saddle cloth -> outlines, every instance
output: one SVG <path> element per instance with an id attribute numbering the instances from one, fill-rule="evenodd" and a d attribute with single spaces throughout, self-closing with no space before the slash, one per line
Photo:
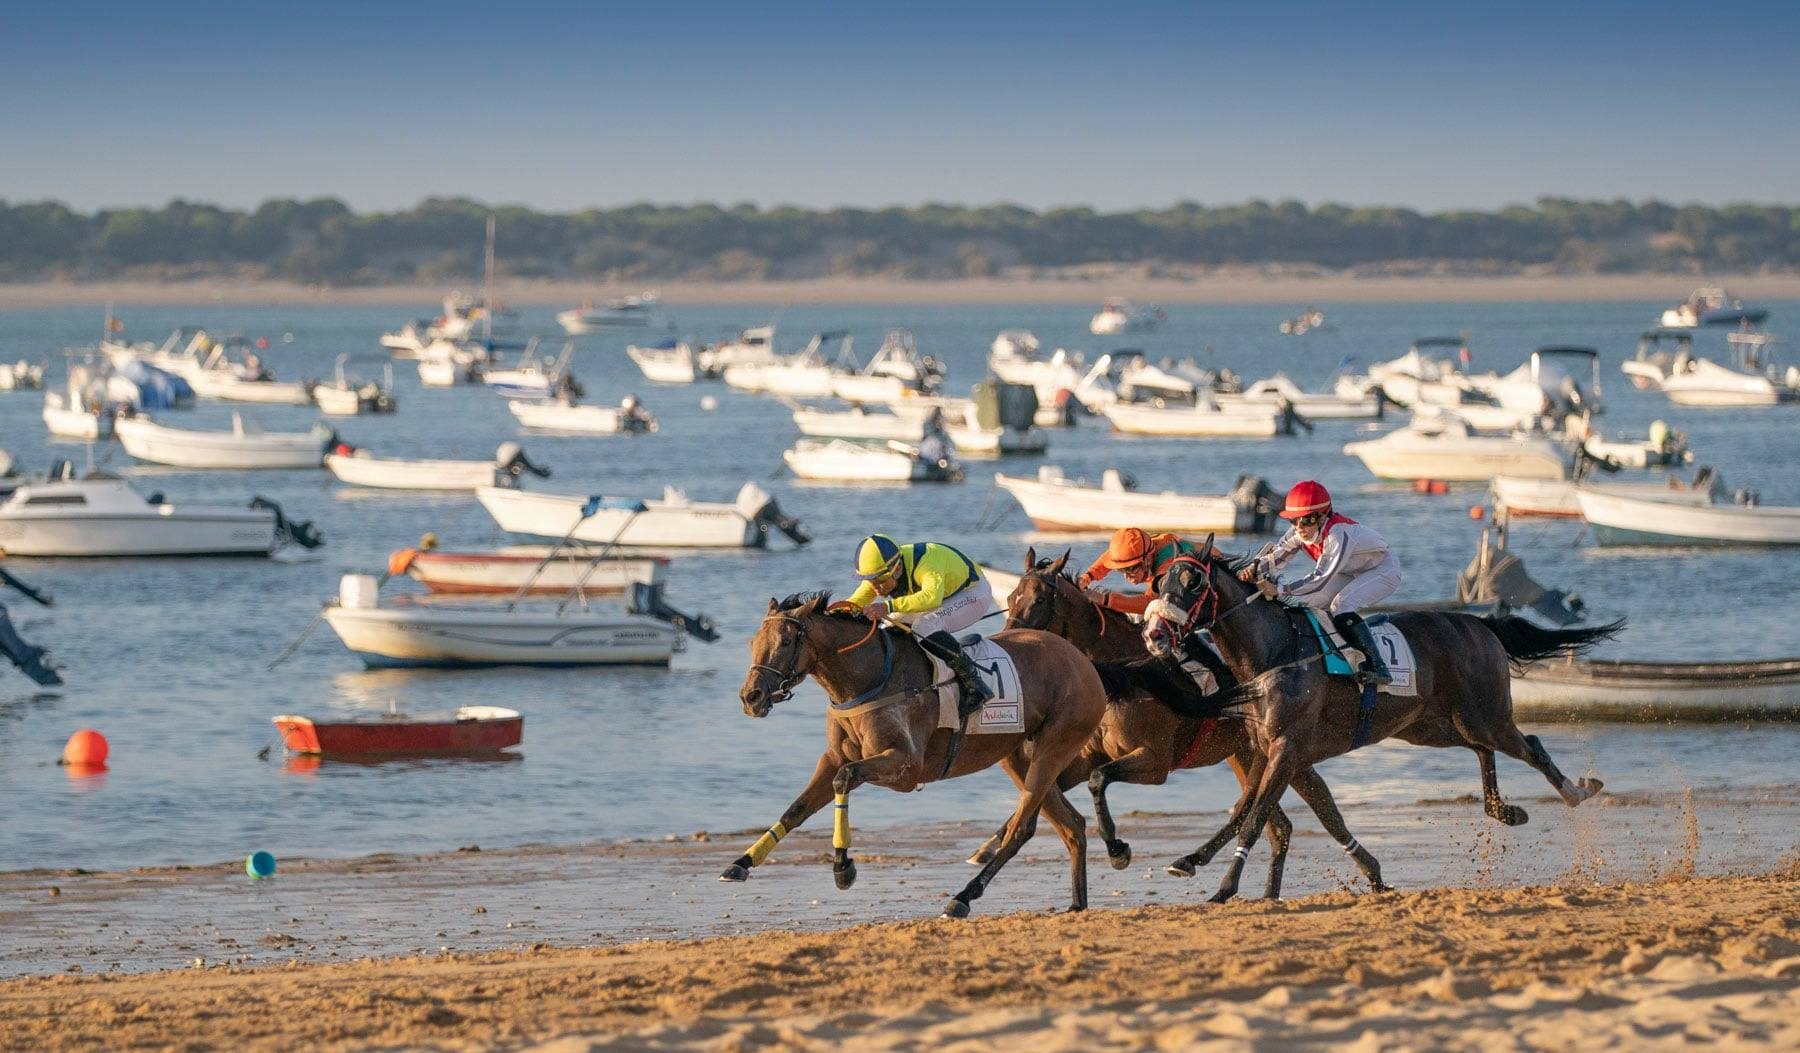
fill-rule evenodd
<path id="1" fill-rule="evenodd" d="M 1024 731 L 1023 704 L 1018 673 L 1011 655 L 990 639 L 963 644 L 963 652 L 969 658 L 992 697 L 982 708 L 970 716 L 964 734 L 1016 734 Z M 953 673 L 945 662 L 931 655 L 934 682 L 939 683 L 939 728 L 948 729 L 957 726 L 958 698 L 959 690 Z"/>
<path id="2" fill-rule="evenodd" d="M 1400 630 L 1384 617 L 1365 619 L 1394 682 L 1381 689 L 1381 693 L 1399 697 L 1416 697 L 1418 693 L 1416 681 L 1416 661 L 1413 649 Z M 1308 608 L 1306 612 L 1314 631 L 1327 651 L 1326 668 L 1333 676 L 1353 676 L 1363 659 L 1361 652 L 1347 642 L 1337 630 L 1331 618 Z"/>

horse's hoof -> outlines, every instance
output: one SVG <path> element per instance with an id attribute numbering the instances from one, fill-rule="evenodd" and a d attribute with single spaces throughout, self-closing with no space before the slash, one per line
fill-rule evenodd
<path id="1" fill-rule="evenodd" d="M 970 906 L 959 898 L 952 898 L 946 903 L 941 917 L 956 919 L 966 918 L 970 912 Z"/>
<path id="2" fill-rule="evenodd" d="M 1370 891 L 1375 894 L 1390 893 L 1395 892 L 1394 887 L 1379 881 L 1372 883 Z"/>
<path id="3" fill-rule="evenodd" d="M 737 863 L 733 863 L 724 870 L 719 877 L 720 881 L 735 882 L 745 882 L 749 876 L 749 869 Z"/>
<path id="4" fill-rule="evenodd" d="M 1196 872 L 1194 864 L 1186 859 L 1179 859 L 1165 868 L 1166 872 L 1173 876 L 1188 878 L 1195 876 Z"/>
<path id="5" fill-rule="evenodd" d="M 1512 805 L 1504 805 L 1494 817 L 1507 826 L 1519 826 L 1527 824 L 1529 820 L 1528 812 L 1523 807 Z"/>
<path id="6" fill-rule="evenodd" d="M 1087 911 L 1087 904 L 1084 902 L 1073 902 L 1069 907 L 1067 913 L 1080 913 Z"/>
<path id="7" fill-rule="evenodd" d="M 1110 864 L 1114 870 L 1123 870 L 1129 868 L 1132 858 L 1131 846 L 1120 841 L 1116 849 L 1108 845 L 1108 853 Z"/>
<path id="8" fill-rule="evenodd" d="M 849 859 L 841 864 L 833 864 L 833 875 L 836 886 L 839 890 L 846 890 L 852 887 L 857 877 L 857 871 L 855 863 Z"/>
<path id="9" fill-rule="evenodd" d="M 1266 890 L 1262 898 L 1266 901 L 1279 901 L 1281 897 L 1280 891 L 1277 889 Z"/>
<path id="10" fill-rule="evenodd" d="M 1603 788 L 1603 783 L 1600 779 L 1584 778 L 1577 781 L 1577 787 L 1581 794 L 1583 800 L 1590 798 L 1599 794 Z"/>
<path id="11" fill-rule="evenodd" d="M 1235 897 L 1236 893 L 1236 889 L 1221 889 L 1209 898 L 1208 902 L 1215 904 L 1222 904 L 1227 902 Z"/>

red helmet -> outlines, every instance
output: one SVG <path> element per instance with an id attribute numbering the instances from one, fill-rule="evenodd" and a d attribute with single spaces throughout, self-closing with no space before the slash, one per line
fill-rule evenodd
<path id="1" fill-rule="evenodd" d="M 1282 518 L 1291 520 L 1315 513 L 1328 511 L 1331 506 L 1331 497 L 1325 487 L 1313 480 L 1306 480 L 1295 485 L 1287 494 L 1284 509 L 1280 514 Z"/>

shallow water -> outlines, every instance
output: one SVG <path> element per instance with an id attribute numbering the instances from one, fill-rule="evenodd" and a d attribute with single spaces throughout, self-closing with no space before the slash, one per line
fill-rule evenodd
<path id="1" fill-rule="evenodd" d="M 746 663 L 745 642 L 770 596 L 825 585 L 846 588 L 853 543 L 870 530 L 953 542 L 979 558 L 1012 567 L 1036 538 L 1012 501 L 989 486 L 994 469 L 1030 473 L 1038 461 L 972 463 L 964 486 L 861 489 L 797 485 L 775 473 L 795 432 L 781 403 L 712 386 L 653 388 L 623 355 L 624 336 L 585 337 L 575 369 L 596 402 L 638 392 L 663 421 L 656 436 L 522 439 L 529 453 L 557 473 L 539 489 L 652 497 L 669 482 L 702 499 L 726 499 L 748 478 L 768 487 L 816 536 L 809 549 L 679 557 L 670 576 L 671 599 L 717 619 L 721 642 L 692 646 L 668 669 L 368 672 L 321 626 L 281 668 L 266 670 L 334 592 L 339 574 L 380 568 L 388 552 L 435 530 L 450 548 L 504 542 L 474 499 L 353 493 L 322 472 L 210 473 L 134 468 L 119 450 L 100 457 L 171 500 L 241 502 L 261 493 L 325 530 L 327 546 L 307 560 L 9 561 L 8 568 L 58 596 L 50 611 L 4 600 L 27 637 L 55 649 L 70 685 L 42 694 L 8 668 L 0 671 L 0 868 L 126 866 L 213 861 L 265 847 L 280 856 L 336 856 L 603 840 L 766 825 L 801 786 L 822 743 L 822 695 L 809 685 L 765 722 L 745 719 L 735 697 Z M 1328 305 L 1332 329 L 1295 339 L 1276 334 L 1281 307 L 1175 307 L 1166 331 L 1130 341 L 1156 354 L 1201 352 L 1253 379 L 1279 369 L 1314 387 L 1349 353 L 1368 361 L 1396 357 L 1414 336 L 1467 330 L 1480 368 L 1510 369 L 1541 343 L 1587 343 L 1602 349 L 1608 433 L 1640 434 L 1658 416 L 1687 432 L 1700 460 L 1774 504 L 1798 504 L 1796 408 L 1749 411 L 1680 409 L 1631 388 L 1617 371 L 1657 304 Z M 1598 615 L 1628 615 L 1632 628 L 1604 653 L 1645 658 L 1726 659 L 1800 654 L 1789 598 L 1800 583 L 1800 551 L 1666 552 L 1596 550 L 1575 524 L 1532 525 L 1516 530 L 1514 546 L 1540 582 L 1579 591 Z M 1283 488 L 1308 475 L 1328 484 L 1347 513 L 1377 526 L 1398 548 L 1407 574 L 1399 599 L 1446 598 L 1481 529 L 1467 515 L 1479 485 L 1434 498 L 1378 483 L 1338 448 L 1363 426 L 1322 423 L 1314 434 L 1265 442 L 1140 440 L 1115 437 L 1090 424 L 1053 434 L 1048 462 L 1091 477 L 1118 464 L 1149 486 L 1220 492 L 1246 471 Z M 1554 727 L 1542 733 L 1564 768 L 1596 770 L 1616 793 L 1688 785 L 1749 791 L 1792 784 L 1800 727 Z M 294 767 L 256 754 L 275 739 L 270 716 L 380 710 L 391 704 L 418 712 L 486 702 L 526 712 L 525 744 L 514 761 Z M 794 307 L 778 313 L 784 348 L 816 329 L 849 328 L 866 356 L 890 324 L 912 327 L 921 349 L 950 362 L 952 389 L 967 390 L 997 329 L 1030 326 L 1050 345 L 1098 351 L 1114 345 L 1085 334 L 1085 307 Z M 159 339 L 178 323 L 271 338 L 268 360 L 283 379 L 329 375 L 336 354 L 356 351 L 376 373 L 375 336 L 431 306 L 382 308 L 197 308 L 123 311 L 132 339 Z M 334 422 L 347 440 L 393 455 L 484 457 L 518 431 L 502 400 L 480 388 L 422 391 L 410 362 L 396 364 L 399 414 Z M 1323 769 L 1344 805 L 1449 798 L 1476 790 L 1475 760 L 1465 752 L 1381 747 L 1329 762 Z M 1004 816 L 1015 795 L 1002 774 L 990 772 L 917 795 L 858 794 L 859 824 Z M 98 335 L 100 309 L 0 312 L 0 360 L 47 357 Z M 84 449 L 46 443 L 36 393 L 0 394 L 0 444 L 28 470 Z M 1118 807 L 1225 807 L 1235 787 L 1222 769 L 1183 778 L 1176 788 L 1118 788 Z M 65 737 L 82 725 L 104 730 L 114 750 L 108 775 L 77 781 L 53 764 Z M 678 311 L 683 331 L 705 338 L 770 316 L 737 308 Z M 298 407 L 237 407 L 272 430 L 304 429 L 315 414 Z M 1544 783 L 1524 765 L 1502 761 L 1503 788 L 1536 796 Z M 205 402 L 178 423 L 222 427 L 233 408 Z M 525 328 L 552 331 L 551 310 L 527 310 Z M 1076 559 L 1092 558 L 1102 539 L 1076 539 Z M 1701 351 L 1723 350 L 1722 333 L 1703 333 Z M 1773 304 L 1778 325 L 1800 304 Z"/>

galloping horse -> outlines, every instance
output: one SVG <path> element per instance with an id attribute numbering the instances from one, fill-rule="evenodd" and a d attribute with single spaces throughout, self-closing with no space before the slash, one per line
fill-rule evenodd
<path id="1" fill-rule="evenodd" d="M 828 594 L 814 593 L 773 601 L 751 644 L 752 664 L 739 694 L 746 714 L 762 718 L 810 674 L 832 700 L 827 717 L 827 745 L 808 784 L 775 824 L 721 875 L 721 880 L 744 881 L 781 838 L 835 798 L 833 877 L 841 890 L 855 882 L 847 794 L 866 782 L 906 793 L 938 778 L 951 750 L 951 730 L 939 728 L 939 702 L 931 664 L 924 651 L 901 629 L 885 628 L 856 614 L 827 612 Z M 1108 705 L 1099 672 L 1071 643 L 1050 633 L 1016 629 L 990 637 L 1015 661 L 1023 732 L 969 735 L 946 777 L 965 775 L 999 763 L 1020 789 L 1020 799 L 996 851 L 972 880 L 945 905 L 944 916 L 961 917 L 1029 837 L 1041 807 L 1064 841 L 1071 859 L 1072 912 L 1085 909 L 1087 901 L 1085 820 L 1058 788 L 1057 780 L 1092 735 Z"/>
<path id="2" fill-rule="evenodd" d="M 1496 750 L 1540 771 L 1571 809 L 1602 790 L 1599 779 L 1570 780 L 1558 769 L 1537 737 L 1522 734 L 1512 718 L 1510 668 L 1552 656 L 1582 653 L 1622 630 L 1624 621 L 1585 629 L 1544 630 L 1516 616 L 1480 617 L 1460 613 L 1402 612 L 1391 617 L 1414 651 L 1416 698 L 1378 693 L 1368 714 L 1361 712 L 1359 684 L 1326 673 L 1320 644 L 1311 632 L 1302 631 L 1303 609 L 1271 600 L 1235 576 L 1250 563 L 1217 552 L 1210 535 L 1205 542 L 1207 587 L 1198 602 L 1220 652 L 1239 683 L 1233 699 L 1253 705 L 1252 736 L 1260 756 L 1251 776 L 1256 788 L 1242 800 L 1224 830 L 1185 861 L 1203 865 L 1235 831 L 1240 847 L 1213 900 L 1220 903 L 1235 895 L 1248 852 L 1281 794 L 1303 768 L 1390 736 L 1416 745 L 1469 748 L 1479 757 L 1485 813 L 1506 825 L 1523 825 L 1529 816 L 1500 797 L 1494 763 Z"/>
<path id="3" fill-rule="evenodd" d="M 1161 786 L 1173 771 L 1229 762 L 1245 794 L 1252 790 L 1249 774 L 1258 753 L 1242 720 L 1201 718 L 1176 714 L 1166 703 L 1149 701 L 1138 690 L 1114 691 L 1105 719 L 1077 762 L 1060 780 L 1066 790 L 1085 778 L 1094 800 L 1099 829 L 1115 869 L 1124 869 L 1131 861 L 1130 845 L 1118 838 L 1105 794 L 1111 782 Z M 1038 560 L 1034 549 L 1027 550 L 1023 577 L 1011 594 L 1006 627 L 1043 629 L 1067 638 L 1094 662 L 1138 662 L 1149 658 L 1138 625 L 1124 613 L 1103 607 L 1091 600 L 1065 571 L 1069 552 L 1054 560 Z M 1310 766 L 1297 771 L 1292 785 L 1368 879 L 1373 890 L 1386 891 L 1378 862 L 1349 832 L 1326 784 Z M 1278 899 L 1292 825 L 1278 804 L 1270 810 L 1267 826 L 1273 852 L 1264 897 Z M 1191 877 L 1193 864 L 1183 861 L 1172 866 L 1173 872 Z"/>

